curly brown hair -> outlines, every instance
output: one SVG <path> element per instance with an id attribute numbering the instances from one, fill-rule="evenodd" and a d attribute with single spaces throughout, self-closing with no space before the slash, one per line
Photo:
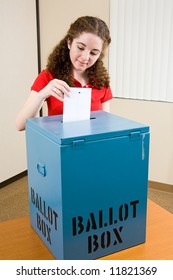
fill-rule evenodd
<path id="1" fill-rule="evenodd" d="M 66 35 L 60 42 L 53 50 L 51 54 L 49 55 L 46 69 L 51 72 L 55 79 L 56 78 L 61 79 L 67 82 L 69 86 L 74 86 L 74 81 L 72 75 L 72 66 L 69 54 L 68 42 L 72 42 L 76 38 L 82 33 L 85 32 L 95 34 L 103 40 L 103 47 L 102 52 L 96 63 L 86 70 L 89 78 L 89 81 L 93 87 L 100 89 L 104 86 L 107 87 L 109 86 L 110 82 L 109 74 L 102 61 L 106 47 L 110 44 L 111 40 L 109 30 L 105 22 L 99 18 L 88 16 L 84 16 L 79 18 L 73 23 L 71 25 Z"/>

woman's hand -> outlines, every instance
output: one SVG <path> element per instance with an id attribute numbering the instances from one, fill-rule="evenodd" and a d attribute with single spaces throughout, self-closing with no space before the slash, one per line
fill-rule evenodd
<path id="1" fill-rule="evenodd" d="M 49 96 L 53 96 L 63 102 L 64 96 L 65 93 L 68 97 L 70 94 L 70 88 L 67 83 L 61 80 L 55 79 L 54 79 L 48 83 L 48 85 L 43 88 L 39 93 L 40 94 L 44 97 L 42 98 L 45 99 L 49 97 Z"/>
<path id="2" fill-rule="evenodd" d="M 19 112 L 17 115 L 16 120 L 16 126 L 18 130 L 24 130 L 25 128 L 26 119 L 28 118 L 32 118 L 38 116 L 38 113 L 45 99 L 49 97 L 49 96 L 53 96 L 61 101 L 63 101 L 64 97 L 64 94 L 68 95 L 69 97 L 70 93 L 70 88 L 67 83 L 61 80 L 55 79 L 51 81 L 39 92 L 32 91 L 29 97 L 23 107 Z"/>

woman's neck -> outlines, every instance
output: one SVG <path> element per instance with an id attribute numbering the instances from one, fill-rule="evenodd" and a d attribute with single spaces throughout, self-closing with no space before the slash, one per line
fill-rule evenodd
<path id="1" fill-rule="evenodd" d="M 89 81 L 89 79 L 86 73 L 87 72 L 73 72 L 73 76 L 76 80 L 80 82 L 82 86 L 85 86 Z"/>

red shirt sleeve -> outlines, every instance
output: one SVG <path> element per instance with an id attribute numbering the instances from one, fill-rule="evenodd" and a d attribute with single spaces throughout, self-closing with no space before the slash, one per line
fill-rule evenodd
<path id="1" fill-rule="evenodd" d="M 102 98 L 101 99 L 101 103 L 103 103 L 111 99 L 112 99 L 113 95 L 112 97 L 112 92 L 110 87 L 106 88 L 105 87 L 105 92 Z"/>
<path id="2" fill-rule="evenodd" d="M 46 86 L 50 81 L 54 79 L 50 72 L 48 72 L 45 70 L 44 70 L 41 72 L 40 73 L 35 80 L 32 86 L 31 85 L 31 90 L 37 91 L 38 92 Z"/>

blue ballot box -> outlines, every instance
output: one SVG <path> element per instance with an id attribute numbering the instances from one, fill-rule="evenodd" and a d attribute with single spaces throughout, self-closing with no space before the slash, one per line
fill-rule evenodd
<path id="1" fill-rule="evenodd" d="M 115 115 L 101 111 L 93 111 L 90 120 L 62 123 L 62 115 L 47 117 L 28 119 L 26 126 L 27 156 L 28 164 L 28 177 L 31 225 L 57 259 L 79 260 L 90 259 L 95 259 L 145 242 L 146 234 L 146 220 L 148 173 L 149 139 L 149 127 Z"/>

